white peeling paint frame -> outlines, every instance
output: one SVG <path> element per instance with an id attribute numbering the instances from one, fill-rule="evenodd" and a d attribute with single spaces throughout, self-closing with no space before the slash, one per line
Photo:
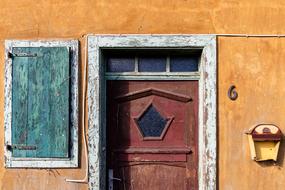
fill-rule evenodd
<path id="1" fill-rule="evenodd" d="M 78 167 L 78 109 L 78 44 L 78 40 L 6 40 L 5 43 L 5 104 L 4 118 L 5 140 L 4 146 L 5 167 L 10 168 L 71 168 Z M 71 100 L 70 104 L 71 108 L 70 117 L 70 158 L 18 158 L 12 157 L 12 153 L 7 149 L 7 145 L 11 145 L 12 133 L 12 68 L 12 59 L 7 55 L 11 52 L 13 47 L 65 47 L 69 48 L 70 52 L 71 76 Z"/>
<path id="2" fill-rule="evenodd" d="M 216 58 L 216 35 L 96 35 L 88 37 L 88 106 L 89 128 L 88 136 L 89 144 L 89 190 L 107 189 L 105 179 L 106 174 L 105 157 L 105 137 L 106 133 L 105 128 L 105 87 L 104 70 L 101 62 L 101 49 L 108 48 L 116 49 L 119 48 L 156 48 L 160 49 L 167 48 L 185 48 L 202 49 L 200 68 L 200 77 L 195 80 L 199 80 L 199 157 L 199 169 L 198 174 L 199 186 L 199 190 L 215 190 L 217 181 L 216 176 L 217 141 L 216 134 L 216 71 L 217 67 Z"/>

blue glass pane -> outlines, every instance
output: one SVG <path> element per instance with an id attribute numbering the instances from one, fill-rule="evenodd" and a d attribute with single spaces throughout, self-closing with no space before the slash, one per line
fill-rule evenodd
<path id="1" fill-rule="evenodd" d="M 172 57 L 170 60 L 170 71 L 173 72 L 189 72 L 198 71 L 198 58 L 188 57 Z"/>
<path id="2" fill-rule="evenodd" d="M 165 72 L 166 70 L 166 58 L 159 58 L 153 57 L 151 58 L 139 58 L 139 63 L 138 68 L 139 72 Z"/>
<path id="3" fill-rule="evenodd" d="M 107 62 L 107 72 L 133 72 L 135 68 L 135 59 L 133 58 L 109 58 Z"/>
<path id="4" fill-rule="evenodd" d="M 151 105 L 146 111 L 138 120 L 137 122 L 141 131 L 143 136 L 146 137 L 160 137 L 163 131 L 166 126 L 168 119 L 165 118 L 161 116 L 159 112 Z"/>

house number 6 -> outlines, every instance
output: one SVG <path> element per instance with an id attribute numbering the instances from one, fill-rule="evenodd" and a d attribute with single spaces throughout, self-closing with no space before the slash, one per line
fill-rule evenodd
<path id="1" fill-rule="evenodd" d="M 228 97 L 233 101 L 234 101 L 238 98 L 238 94 L 235 89 L 236 89 L 235 85 L 231 85 L 228 91 Z"/>

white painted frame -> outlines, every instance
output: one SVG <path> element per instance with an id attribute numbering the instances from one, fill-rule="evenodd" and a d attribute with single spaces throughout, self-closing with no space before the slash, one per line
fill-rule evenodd
<path id="1" fill-rule="evenodd" d="M 5 43 L 5 104 L 4 118 L 5 140 L 4 146 L 5 167 L 10 168 L 71 168 L 78 167 L 78 110 L 79 112 L 78 103 L 78 40 L 6 40 Z M 12 153 L 7 149 L 7 145 L 11 145 L 12 137 L 12 70 L 12 60 L 9 56 L 9 52 L 12 52 L 12 47 L 65 47 L 70 49 L 71 55 L 70 53 L 71 77 L 71 101 L 70 124 L 70 158 L 18 158 L 12 157 Z"/>
<path id="2" fill-rule="evenodd" d="M 198 174 L 199 186 L 199 190 L 207 189 L 212 190 L 216 189 L 217 182 L 216 175 L 217 159 L 216 116 L 216 97 L 217 99 L 216 74 L 217 65 L 216 56 L 216 35 L 94 35 L 88 37 L 88 104 L 89 130 L 88 134 L 89 150 L 89 190 L 106 189 L 106 183 L 105 178 L 107 170 L 105 165 L 106 155 L 105 136 L 106 138 L 105 123 L 105 83 L 104 68 L 101 59 L 101 50 L 107 48 L 156 48 L 160 49 L 167 48 L 197 48 L 202 49 L 200 65 L 200 72 L 199 77 L 188 76 L 183 80 L 199 80 L 199 140 L 199 169 Z M 161 80 L 170 78 L 161 76 L 160 79 Z M 137 79 L 141 76 L 136 76 L 132 79 Z"/>

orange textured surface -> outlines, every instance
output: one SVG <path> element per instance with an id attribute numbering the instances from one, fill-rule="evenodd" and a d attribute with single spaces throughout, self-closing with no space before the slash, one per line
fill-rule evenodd
<path id="1" fill-rule="evenodd" d="M 81 36 L 88 33 L 99 34 L 111 34 L 132 33 L 145 34 L 156 33 L 167 34 L 171 33 L 184 34 L 231 33 L 264 34 L 285 34 L 285 2 L 281 0 L 181 0 L 40 0 L 0 0 L 0 54 L 1 58 L 0 71 L 0 114 L 0 126 L 4 125 L 3 117 L 4 107 L 4 39 L 36 39 L 59 38 L 70 38 L 81 39 L 81 68 L 83 68 L 84 53 L 84 41 Z M 267 164 L 258 164 L 250 160 L 248 143 L 244 132 L 253 125 L 261 123 L 273 123 L 277 125 L 285 132 L 284 108 L 285 78 L 285 67 L 283 63 L 285 59 L 285 38 L 219 38 L 218 43 L 218 86 L 219 96 L 218 100 L 219 159 L 219 190 L 276 189 L 284 189 L 285 174 L 283 166 L 285 146 L 281 144 L 280 160 L 277 165 Z M 33 169 L 4 169 L 3 146 L 0 146 L 0 190 L 88 190 L 88 185 L 69 183 L 65 182 L 65 178 L 82 178 L 84 174 L 84 156 L 80 156 L 82 165 L 80 169 L 41 170 Z M 235 84 L 239 93 L 239 98 L 234 103 L 227 98 L 227 89 L 231 84 Z M 3 130 L 0 134 L 0 142 L 3 142 Z"/>
<path id="2" fill-rule="evenodd" d="M 283 141 L 281 144 L 278 160 L 275 164 L 271 162 L 259 163 L 255 162 L 250 159 L 250 152 L 247 137 L 244 133 L 251 127 L 260 124 L 274 124 L 280 127 L 281 131 L 285 132 L 285 122 L 284 117 L 285 111 L 284 107 L 285 101 L 284 97 L 285 89 L 283 88 L 285 79 L 285 53 L 284 49 L 285 45 L 285 38 L 220 38 L 219 41 L 219 136 L 219 181 L 220 189 L 241 189 L 245 190 L 256 189 L 260 189 L 265 190 L 270 189 L 275 190 L 284 189 L 284 182 L 285 178 L 284 171 L 284 162 L 285 146 Z M 238 99 L 234 102 L 230 101 L 226 96 L 228 88 L 232 84 L 236 84 L 239 95 Z"/>

